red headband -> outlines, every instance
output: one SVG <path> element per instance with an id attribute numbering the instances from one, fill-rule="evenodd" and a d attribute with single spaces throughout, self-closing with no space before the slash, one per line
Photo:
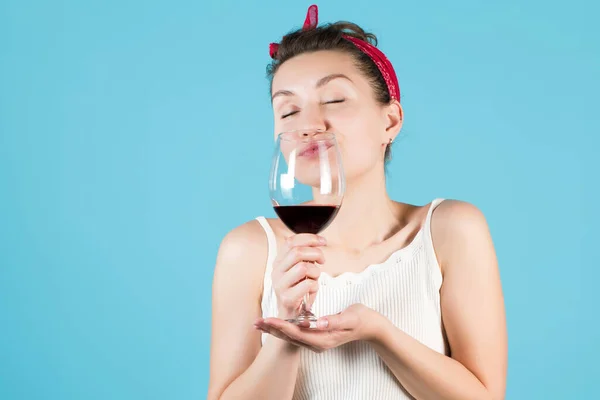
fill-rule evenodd
<path id="1" fill-rule="evenodd" d="M 395 71 L 391 63 L 385 55 L 375 46 L 367 42 L 349 35 L 344 34 L 343 38 L 351 42 L 362 52 L 368 56 L 376 65 L 384 79 L 391 99 L 400 101 L 400 89 Z M 318 9 L 317 5 L 311 5 L 308 10 L 307 15 L 302 30 L 307 30 L 316 28 L 318 23 Z M 275 58 L 279 47 L 279 43 L 271 43 L 269 47 L 269 51 L 271 58 Z"/>

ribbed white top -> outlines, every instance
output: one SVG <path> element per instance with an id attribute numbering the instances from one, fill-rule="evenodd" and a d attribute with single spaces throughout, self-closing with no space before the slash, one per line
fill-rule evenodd
<path id="1" fill-rule="evenodd" d="M 338 313 L 355 303 L 361 303 L 383 314 L 400 329 L 434 350 L 446 355 L 448 350 L 441 319 L 440 292 L 442 277 L 431 239 L 431 213 L 443 199 L 436 199 L 432 203 L 422 228 L 408 245 L 396 251 L 383 263 L 370 265 L 360 273 L 347 272 L 335 277 L 323 272 L 319 278 L 320 288 L 311 310 L 319 317 Z M 301 349 L 301 360 L 293 400 L 372 400 L 413 399 L 399 383 L 374 350 L 366 342 L 356 341 L 318 354 L 306 349 Z M 274 233 L 264 217 L 258 217 L 267 235 L 269 246 L 268 259 L 265 272 L 262 305 L 262 317 L 272 317 L 277 315 L 276 297 L 272 287 L 271 278 L 272 264 L 278 252 Z M 263 345 L 267 335 L 263 333 L 262 340 Z"/>

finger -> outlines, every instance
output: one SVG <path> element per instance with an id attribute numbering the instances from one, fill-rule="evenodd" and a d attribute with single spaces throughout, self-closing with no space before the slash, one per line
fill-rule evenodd
<path id="1" fill-rule="evenodd" d="M 284 340 L 294 341 L 306 346 L 312 346 L 299 338 L 299 329 L 296 325 L 286 321 L 277 319 L 269 321 L 269 320 L 264 321 L 259 327 L 259 328 L 267 331 L 271 334 L 280 338 L 284 338 Z"/>
<path id="2" fill-rule="evenodd" d="M 317 278 L 317 285 L 310 288 L 308 294 L 307 305 L 308 309 L 311 309 L 314 304 L 314 303 L 320 286 L 318 280 Z"/>
<path id="3" fill-rule="evenodd" d="M 295 323 L 295 325 L 301 328 L 306 329 L 310 329 L 311 325 L 311 322 L 309 321 L 299 321 Z"/>
<path id="4" fill-rule="evenodd" d="M 294 247 L 288 251 L 278 263 L 277 262 L 273 269 L 284 273 L 300 262 L 316 262 L 320 264 L 324 264 L 325 260 L 323 252 L 321 249 L 314 247 Z"/>
<path id="5" fill-rule="evenodd" d="M 293 323 L 286 320 L 281 319 L 277 318 L 267 318 L 261 322 L 260 326 L 268 327 L 279 330 L 284 334 L 293 339 L 300 341 L 304 343 L 309 344 L 306 340 L 307 338 L 305 334 L 307 328 L 309 330 L 311 325 L 309 321 L 298 323 Z"/>
<path id="6" fill-rule="evenodd" d="M 316 280 L 320 277 L 321 271 L 321 267 L 317 264 L 309 262 L 305 262 L 307 269 L 305 278 Z"/>
<path id="7" fill-rule="evenodd" d="M 318 291 L 318 281 L 312 280 L 313 279 L 308 279 L 298 283 L 294 286 L 290 287 L 283 296 L 284 297 L 290 299 L 301 299 L 304 295 L 309 294 L 309 297 Z"/>
<path id="8" fill-rule="evenodd" d="M 323 340 L 323 337 L 314 333 L 311 334 L 312 329 L 307 330 L 302 328 L 295 324 L 275 318 L 271 318 L 264 321 L 262 325 L 269 329 L 274 330 L 279 332 L 289 339 L 300 343 L 304 346 L 318 353 L 322 352 L 325 348 L 323 346 L 318 344 L 318 342 Z M 304 328 L 308 328 L 305 325 Z"/>
<path id="9" fill-rule="evenodd" d="M 315 352 L 320 352 L 318 349 L 306 343 L 293 339 L 286 335 L 278 329 L 271 327 L 267 325 L 262 325 L 255 328 L 265 333 L 269 334 L 282 340 L 284 340 L 295 345 L 307 348 Z"/>
<path id="10" fill-rule="evenodd" d="M 314 263 L 302 262 L 297 264 L 288 271 L 284 273 L 280 280 L 278 284 L 279 288 L 284 290 L 289 288 L 295 285 L 306 278 L 316 280 L 319 278 L 321 271 L 320 267 L 316 266 Z"/>
<path id="11" fill-rule="evenodd" d="M 324 317 L 318 319 L 316 325 L 318 330 L 326 330 L 330 331 L 337 330 L 349 330 L 354 329 L 357 325 L 357 317 L 355 314 L 342 312 L 337 314 Z"/>
<path id="12" fill-rule="evenodd" d="M 265 333 L 267 333 L 282 340 L 284 340 L 297 345 L 302 345 L 300 342 L 289 337 L 284 334 L 279 330 L 270 326 L 263 324 L 255 327 L 257 329 Z"/>
<path id="13" fill-rule="evenodd" d="M 264 326 L 271 327 L 277 329 L 281 329 L 289 325 L 291 326 L 295 326 L 294 324 L 283 319 L 279 318 L 266 318 L 260 321 L 260 326 Z"/>
<path id="14" fill-rule="evenodd" d="M 294 247 L 312 247 L 323 246 L 327 243 L 324 237 L 312 234 L 299 234 L 286 238 L 286 244 L 290 249 Z"/>

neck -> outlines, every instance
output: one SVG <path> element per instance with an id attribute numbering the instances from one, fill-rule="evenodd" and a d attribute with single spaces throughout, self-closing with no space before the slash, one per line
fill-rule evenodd
<path id="1" fill-rule="evenodd" d="M 399 218 L 397 208 L 387 194 L 385 178 L 382 167 L 380 171 L 373 171 L 348 181 L 342 205 L 332 224 L 322 233 L 328 240 L 329 244 L 343 247 L 357 251 L 361 251 L 370 246 L 381 242 L 388 238 L 398 223 Z"/>

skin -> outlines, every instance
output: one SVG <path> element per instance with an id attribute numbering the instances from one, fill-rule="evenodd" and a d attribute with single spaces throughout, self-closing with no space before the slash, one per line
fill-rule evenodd
<path id="1" fill-rule="evenodd" d="M 357 303 L 337 315 L 322 317 L 316 330 L 304 329 L 283 320 L 295 314 L 304 294 L 310 292 L 312 302 L 318 291 L 317 279 L 321 271 L 336 276 L 346 271 L 360 272 L 365 266 L 385 260 L 393 251 L 409 244 L 423 224 L 429 205 L 416 206 L 393 201 L 388 196 L 385 185 L 384 148 L 402 128 L 403 112 L 398 101 L 384 106 L 376 102 L 371 88 L 347 54 L 331 51 L 322 51 L 293 57 L 281 66 L 273 80 L 273 104 L 275 132 L 297 129 L 322 129 L 335 132 L 346 169 L 347 188 L 343 206 L 334 221 L 321 235 L 294 235 L 278 220 L 269 220 L 277 238 L 278 256 L 273 265 L 272 280 L 279 307 L 277 318 L 261 318 L 262 281 L 267 257 L 267 241 L 263 230 L 255 220 L 234 229 L 224 239 L 219 250 L 213 284 L 213 311 L 209 399 L 292 399 L 302 346 L 318 353 L 359 339 L 370 343 L 404 388 L 416 399 L 504 399 L 507 362 L 507 338 L 502 290 L 495 252 L 485 217 L 474 205 L 464 202 L 446 199 L 433 213 L 431 227 L 434 246 L 443 278 L 440 294 L 443 320 L 452 356 L 441 355 L 404 333 L 378 312 Z M 261 332 L 270 333 L 262 347 Z M 316 261 L 317 266 L 305 262 Z"/>

